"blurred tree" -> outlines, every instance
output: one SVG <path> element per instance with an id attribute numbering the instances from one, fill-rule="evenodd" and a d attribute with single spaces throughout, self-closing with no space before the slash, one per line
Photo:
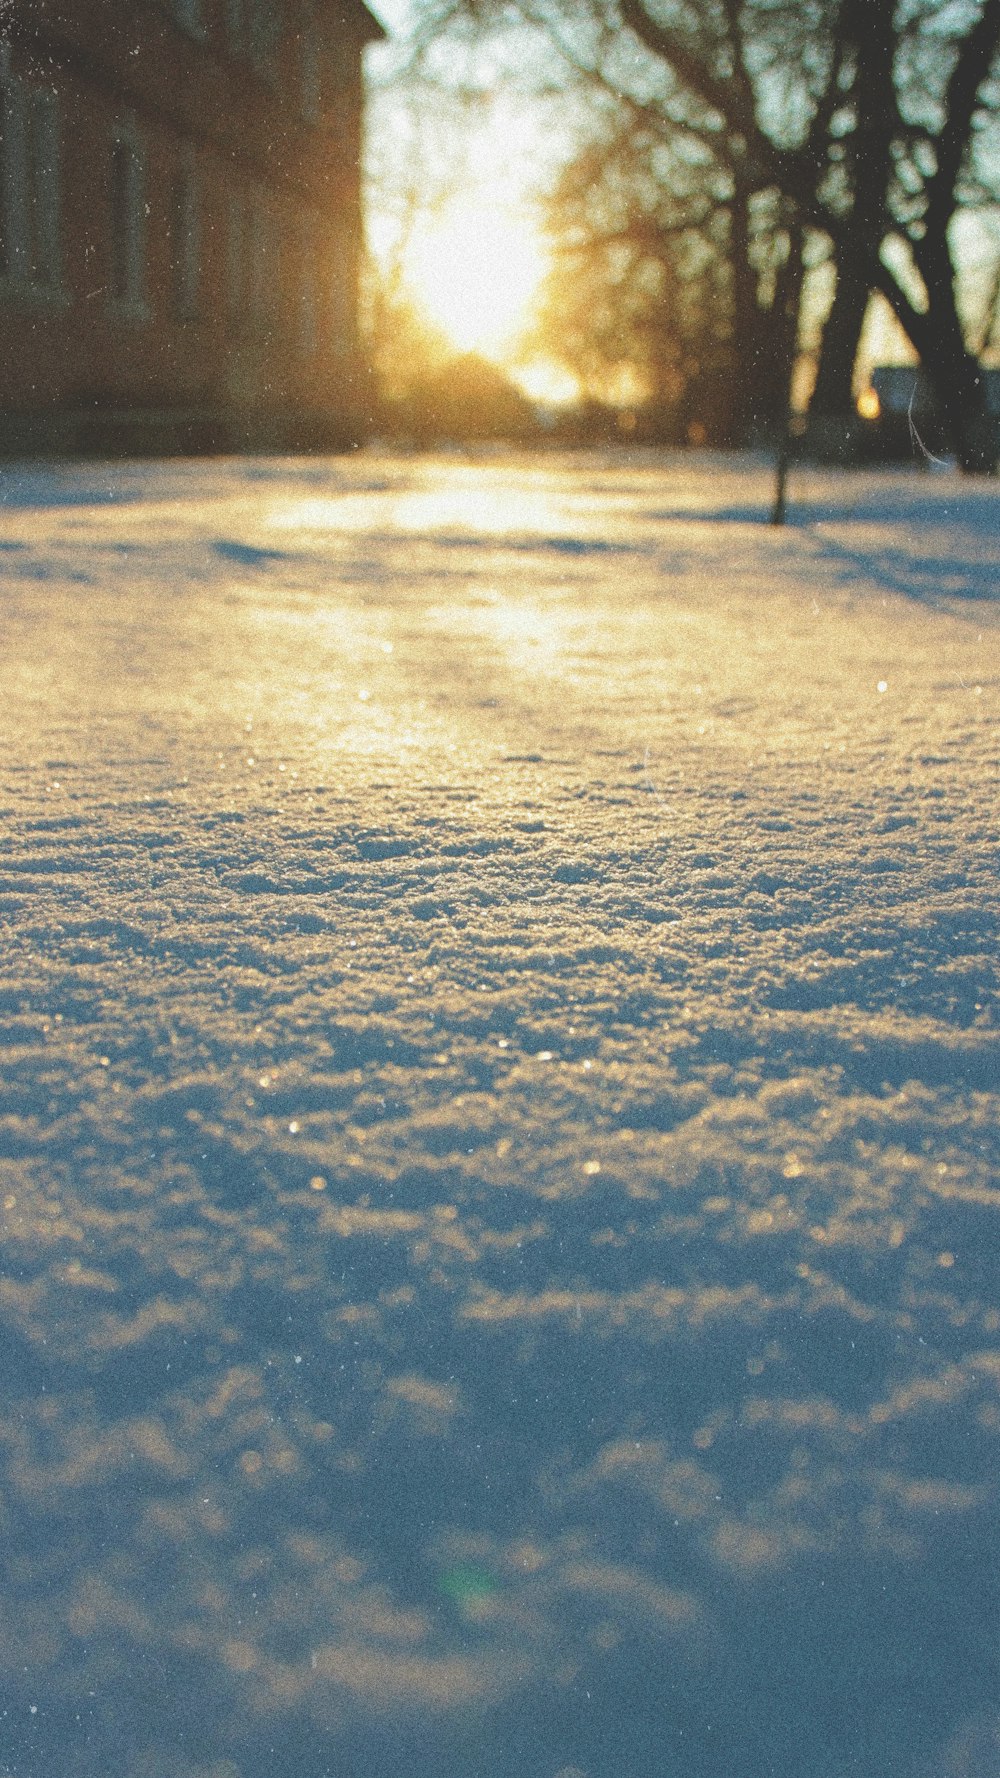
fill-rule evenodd
<path id="1" fill-rule="evenodd" d="M 904 244 L 915 279 L 893 272 L 873 241 L 868 249 L 875 287 L 887 298 L 920 357 L 963 469 L 976 472 L 996 468 L 997 434 L 986 409 L 985 382 L 972 340 L 966 334 L 960 314 L 955 222 L 963 208 L 1000 209 L 1000 177 L 997 166 L 1000 97 L 1000 0 L 954 0 L 943 7 L 938 0 L 908 0 L 899 28 L 896 62 L 899 128 L 894 146 L 891 210 L 895 239 Z"/>
<path id="2" fill-rule="evenodd" d="M 712 157 L 664 132 L 654 110 L 617 101 L 598 117 L 589 142 L 567 166 L 552 192 L 549 205 L 555 255 L 539 329 L 539 349 L 566 362 L 589 397 L 600 401 L 616 394 L 644 407 L 648 425 L 663 439 L 708 438 L 720 443 L 745 436 L 752 424 L 774 418 L 779 389 L 760 343 L 769 321 L 773 324 L 777 288 L 773 218 L 760 214 L 744 227 L 744 278 L 733 277 L 734 230 L 731 204 Z M 736 324 L 736 302 L 744 305 L 744 326 Z"/>
<path id="3" fill-rule="evenodd" d="M 369 189 L 376 191 L 379 232 L 377 251 L 370 241 L 363 266 L 361 315 L 366 348 L 373 375 L 370 423 L 377 429 L 409 428 L 419 389 L 439 373 L 455 354 L 444 332 L 421 309 L 408 283 L 407 260 L 416 231 L 444 207 L 462 180 L 461 133 L 451 125 L 456 97 L 425 76 L 420 49 L 404 43 L 391 45 L 371 99 L 366 173 Z"/>
<path id="4" fill-rule="evenodd" d="M 835 291 L 822 333 L 811 411 L 814 422 L 844 422 L 853 411 L 852 377 L 869 297 L 877 291 L 887 300 L 921 358 L 964 470 L 993 468 L 997 441 L 984 409 L 983 378 L 960 317 L 955 223 L 959 210 L 997 206 L 1000 0 L 449 0 L 435 0 L 435 25 L 460 15 L 491 27 L 515 17 L 548 34 L 587 109 L 617 104 L 625 129 L 643 119 L 652 138 L 673 150 L 658 163 L 671 169 L 701 153 L 714 217 L 699 226 L 726 266 L 726 301 L 721 315 L 747 413 L 772 412 L 785 349 L 779 333 L 800 274 L 792 244 L 801 239 L 808 261 L 829 260 Z M 612 171 L 623 162 L 615 131 L 605 135 Z M 645 175 L 655 170 L 656 156 L 637 155 Z M 637 194 L 636 218 L 649 220 L 646 201 Z M 677 234 L 672 212 L 663 240 Z M 662 202 L 671 211 L 669 181 Z"/>
<path id="5" fill-rule="evenodd" d="M 420 367 L 410 382 L 405 395 L 386 410 L 394 432 L 423 447 L 439 443 L 492 440 L 523 441 L 538 435 L 539 427 L 532 404 L 498 367 L 476 354 L 470 353 L 451 357 L 437 367 Z"/>

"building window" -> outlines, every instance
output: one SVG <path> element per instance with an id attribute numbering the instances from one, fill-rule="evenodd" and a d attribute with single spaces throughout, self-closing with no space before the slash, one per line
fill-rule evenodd
<path id="1" fill-rule="evenodd" d="M 232 54 L 239 55 L 245 54 L 246 42 L 246 24 L 244 0 L 227 0 L 226 9 L 226 18 L 229 47 Z"/>
<path id="2" fill-rule="evenodd" d="M 353 327 L 354 309 L 351 284 L 347 274 L 347 268 L 342 262 L 334 265 L 330 288 L 330 346 L 335 357 L 344 358 L 350 354 L 354 341 Z"/>
<path id="3" fill-rule="evenodd" d="M 144 164 L 139 140 L 131 131 L 123 129 L 115 133 L 111 146 L 109 190 L 111 247 L 110 296 L 117 307 L 137 311 L 143 310 L 145 289 L 144 258 L 146 211 L 144 196 Z"/>
<path id="4" fill-rule="evenodd" d="M 246 325 L 249 284 L 249 225 L 248 202 L 243 193 L 238 192 L 231 195 L 228 208 L 226 243 L 227 277 L 227 307 L 231 328 L 238 332 Z"/>
<path id="5" fill-rule="evenodd" d="M 60 122 L 57 95 L 50 90 L 32 88 L 27 96 L 27 234 L 28 280 L 37 288 L 52 290 L 59 287 L 61 280 L 60 220 Z"/>
<path id="6" fill-rule="evenodd" d="M 277 57 L 285 27 L 284 10 L 284 0 L 252 0 L 252 10 L 254 26 L 253 53 L 255 62 L 261 71 L 272 78 L 277 73 Z"/>
<path id="7" fill-rule="evenodd" d="M 178 24 L 191 35 L 200 38 L 205 35 L 205 31 L 202 0 L 172 0 L 173 16 Z"/>
<path id="8" fill-rule="evenodd" d="M 340 95 L 351 92 L 359 83 L 361 76 L 360 54 L 356 41 L 342 28 L 332 32 L 328 41 L 327 65 L 330 93 Z"/>
<path id="9" fill-rule="evenodd" d="M 281 277 L 285 259 L 280 221 L 265 187 L 258 187 L 230 196 L 227 223 L 227 307 L 231 332 L 237 335 L 270 337 L 279 324 L 282 304 Z"/>
<path id="10" fill-rule="evenodd" d="M 60 293 L 62 281 L 61 244 L 61 129 L 58 96 L 52 89 L 37 87 L 6 73 L 0 75 L 0 278 L 10 288 L 43 295 Z"/>
<path id="11" fill-rule="evenodd" d="M 322 105 L 322 61 L 320 36 L 312 0 L 304 0 L 299 50 L 300 84 L 300 107 L 303 121 L 314 126 L 320 120 Z"/>
<path id="12" fill-rule="evenodd" d="M 317 269 L 317 246 L 319 234 L 319 221 L 315 215 L 305 215 L 300 225 L 300 271 L 298 317 L 298 339 L 300 350 L 311 355 L 317 351 L 319 343 L 319 299 Z"/>
<path id="13" fill-rule="evenodd" d="M 193 318 L 198 312 L 200 273 L 200 210 L 197 171 L 192 152 L 185 147 L 175 178 L 172 199 L 171 229 L 174 303 L 176 314 L 182 319 Z"/>
<path id="14" fill-rule="evenodd" d="M 235 56 L 247 59 L 259 74 L 269 80 L 275 80 L 277 72 L 277 54 L 284 27 L 284 0 L 227 0 L 227 23 L 230 52 Z"/>
<path id="15" fill-rule="evenodd" d="M 280 257 L 277 218 L 262 191 L 256 195 L 252 208 L 249 307 L 251 324 L 260 333 L 271 333 L 276 323 L 279 306 Z"/>

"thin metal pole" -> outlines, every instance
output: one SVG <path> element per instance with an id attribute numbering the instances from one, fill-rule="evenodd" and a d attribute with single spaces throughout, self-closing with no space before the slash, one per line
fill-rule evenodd
<path id="1" fill-rule="evenodd" d="M 788 470 L 791 452 L 791 417 L 790 402 L 784 414 L 777 455 L 775 493 L 770 518 L 771 526 L 782 527 L 786 522 Z"/>

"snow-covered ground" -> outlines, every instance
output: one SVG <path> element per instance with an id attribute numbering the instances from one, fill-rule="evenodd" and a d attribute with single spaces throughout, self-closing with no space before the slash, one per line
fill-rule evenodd
<path id="1" fill-rule="evenodd" d="M 997 729 L 1000 497 L 944 475 L 796 476 L 790 529 L 767 528 L 767 466 L 706 457 L 391 458 L 5 470 L 0 481 L 0 776 L 0 1088 L 2 1557 L 0 1771 L 44 1778 L 993 1778 L 1000 1766 L 1000 1075 L 997 1039 Z"/>

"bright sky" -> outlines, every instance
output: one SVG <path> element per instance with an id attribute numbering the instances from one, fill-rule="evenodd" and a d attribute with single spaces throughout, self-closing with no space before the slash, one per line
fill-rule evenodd
<path id="1" fill-rule="evenodd" d="M 500 62 L 464 71 L 481 91 L 461 122 L 432 114 L 405 116 L 405 106 L 393 107 L 392 47 L 373 51 L 369 65 L 374 81 L 372 112 L 377 133 L 398 130 L 395 163 L 409 167 L 418 199 L 397 195 L 395 210 L 378 178 L 369 218 L 369 237 L 374 255 L 386 265 L 396 260 L 405 287 L 421 312 L 458 352 L 475 352 L 508 370 L 535 400 L 570 401 L 579 391 L 574 378 L 530 349 L 529 338 L 549 261 L 538 194 L 548 168 L 558 156 L 550 116 L 515 91 Z M 389 28 L 405 36 L 414 12 L 413 0 L 388 0 L 374 8 Z M 426 169 L 426 190 L 419 184 Z"/>
<path id="2" fill-rule="evenodd" d="M 546 268 L 546 248 L 533 218 L 525 206 L 498 206 L 486 188 L 466 191 L 416 231 L 403 257 L 407 283 L 427 314 L 457 348 L 503 361 L 515 353 L 530 318 Z"/>

